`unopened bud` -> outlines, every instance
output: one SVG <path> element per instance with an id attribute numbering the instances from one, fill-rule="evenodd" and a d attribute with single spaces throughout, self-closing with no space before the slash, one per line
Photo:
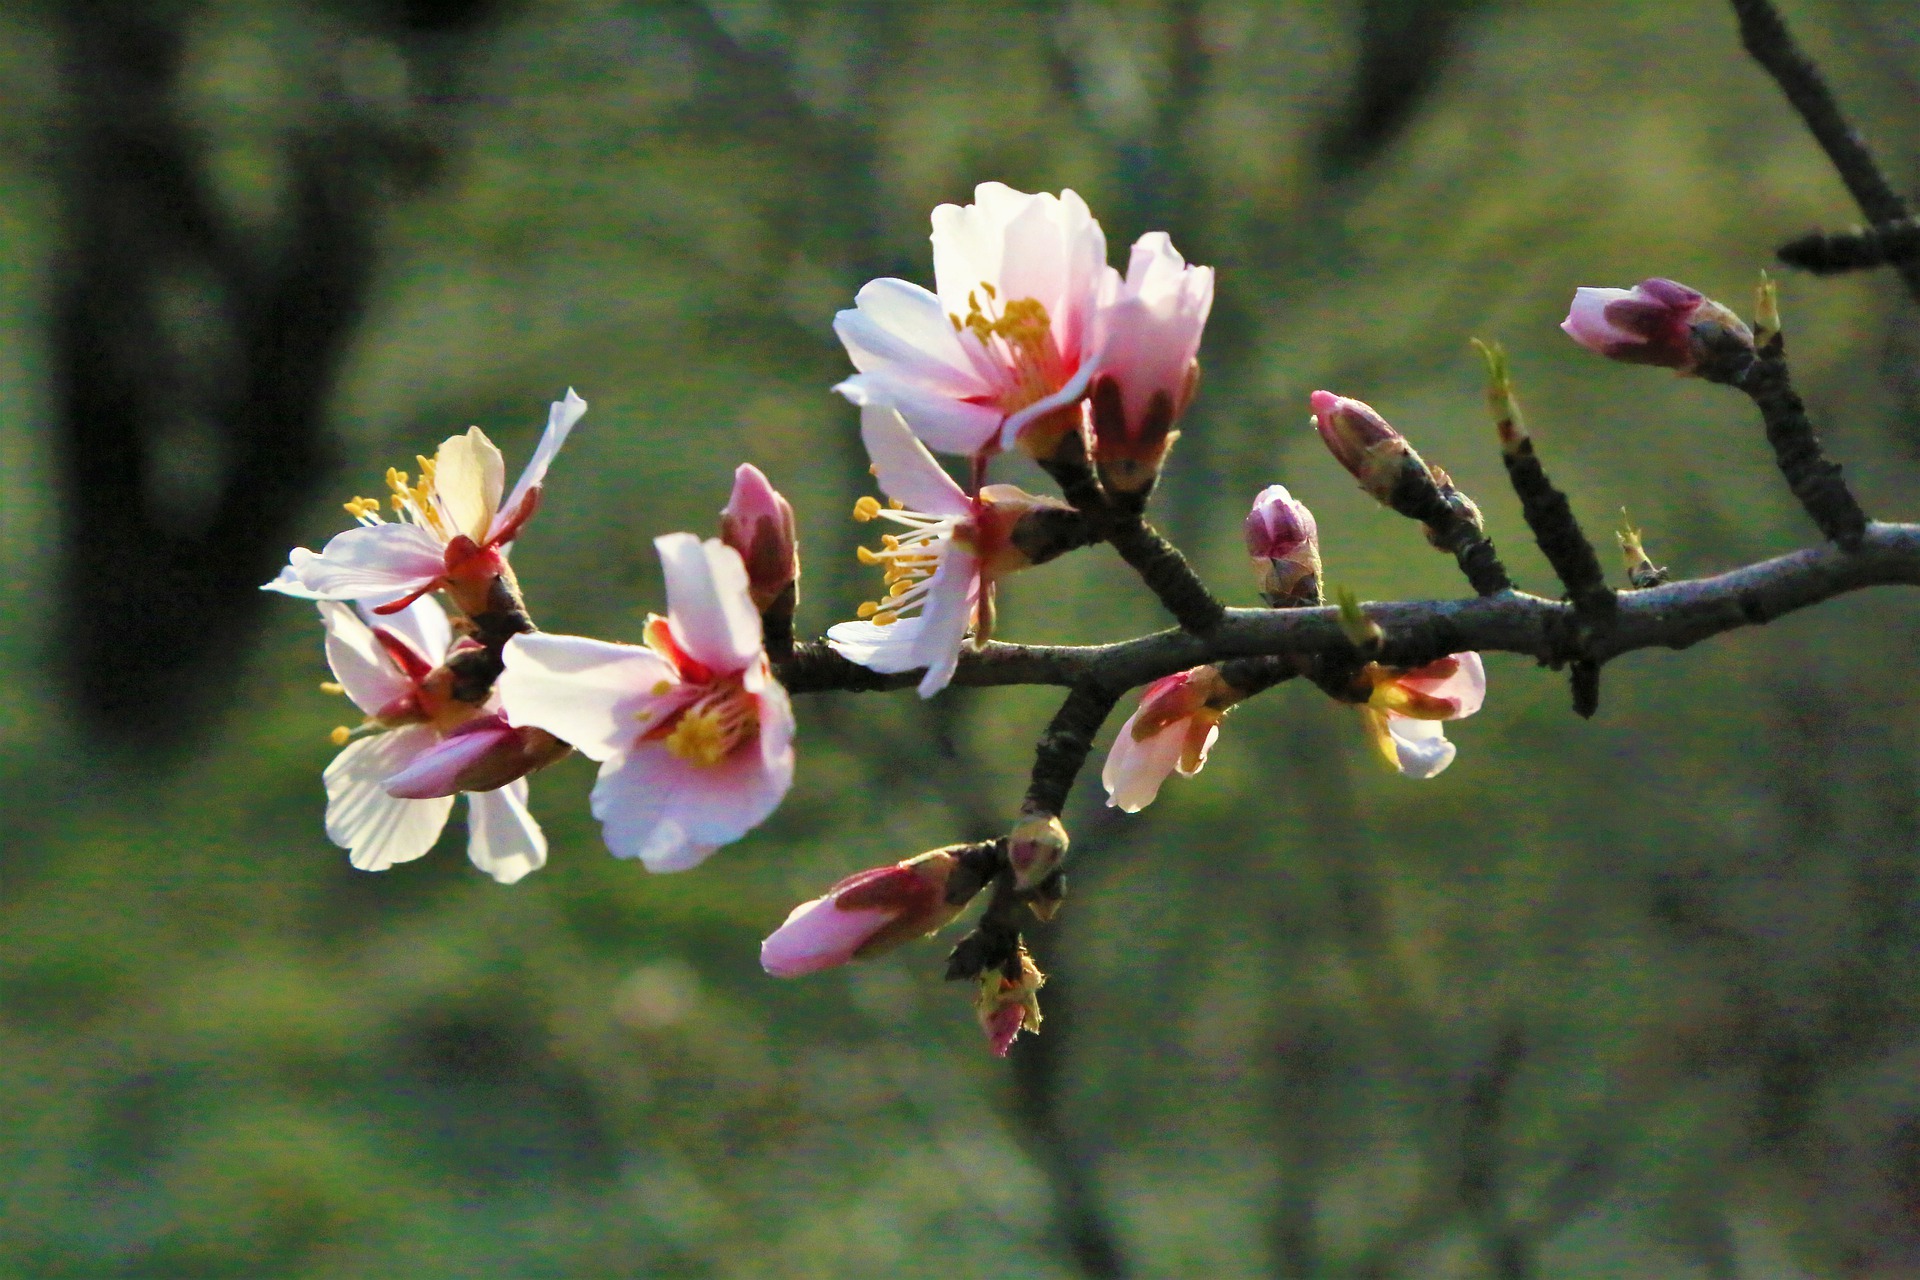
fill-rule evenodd
<path id="1" fill-rule="evenodd" d="M 1765 348 L 1782 335 L 1783 327 L 1779 309 L 1777 284 L 1766 271 L 1762 270 L 1757 284 L 1754 317 L 1753 336 L 1756 347 Z"/>
<path id="2" fill-rule="evenodd" d="M 1485 394 L 1490 414 L 1494 422 L 1503 452 L 1510 455 L 1519 453 L 1529 440 L 1519 405 L 1514 394 L 1506 355 L 1501 343 L 1471 338 L 1471 345 L 1480 353 L 1487 367 L 1488 377 Z"/>
<path id="3" fill-rule="evenodd" d="M 1023 810 L 1021 817 L 1009 834 L 1008 859 L 1015 876 L 1015 889 L 1024 891 L 1034 888 L 1054 873 L 1065 858 L 1070 842 L 1067 832 L 1056 814 Z"/>
<path id="4" fill-rule="evenodd" d="M 1178 432 L 1174 429 L 1196 393 L 1199 369 L 1197 353 L 1213 299 L 1214 273 L 1210 267 L 1188 265 L 1163 232 L 1144 234 L 1131 249 L 1127 272 L 1113 301 L 1103 309 L 1102 369 L 1091 387 L 1089 403 L 1093 437 L 1092 452 L 1101 479 L 1110 492 L 1143 496 L 1152 488 Z"/>
<path id="5" fill-rule="evenodd" d="M 1364 490 L 1384 504 L 1392 505 L 1395 491 L 1405 477 L 1431 479 L 1426 465 L 1405 438 L 1366 403 L 1318 389 L 1310 398 L 1314 424 L 1333 456 L 1357 479 Z"/>
<path id="6" fill-rule="evenodd" d="M 1616 361 L 1669 368 L 1689 374 L 1712 356 L 1754 348 L 1754 334 L 1731 310 L 1687 286 L 1664 278 L 1649 278 L 1630 290 L 1584 287 L 1577 289 L 1568 315 L 1560 327 L 1580 345 Z"/>
<path id="7" fill-rule="evenodd" d="M 1273 608 L 1320 604 L 1320 581 L 1322 569 L 1317 537 L 1317 524 L 1310 510 L 1280 485 L 1271 485 L 1257 495 L 1244 523 L 1245 541 L 1262 596 Z"/>
<path id="8" fill-rule="evenodd" d="M 1011 963 L 1017 976 L 1009 977 L 1002 967 L 990 968 L 982 974 L 975 1009 L 982 1029 L 988 1038 L 990 1050 L 998 1057 L 1005 1057 L 1019 1031 L 1037 1033 L 1043 1020 L 1036 994 L 1046 981 L 1024 946 L 1020 945 Z"/>
<path id="9" fill-rule="evenodd" d="M 1376 623 L 1366 616 L 1357 597 L 1350 588 L 1342 587 L 1337 595 L 1340 624 L 1349 641 L 1356 647 L 1364 651 L 1379 646 L 1385 639 L 1384 630 Z"/>
<path id="10" fill-rule="evenodd" d="M 797 906 L 779 928 L 762 942 L 762 967 L 773 976 L 799 976 L 878 954 L 935 931 L 951 921 L 966 904 L 947 901 L 946 884 L 958 861 L 952 851 L 941 848 L 891 866 L 861 871 L 838 882 L 821 897 Z"/>
<path id="11" fill-rule="evenodd" d="M 403 799 L 424 799 L 495 790 L 567 756 L 573 748 L 543 729 L 527 726 L 513 727 L 497 712 L 469 719 L 384 782 L 388 794 Z"/>
<path id="12" fill-rule="evenodd" d="M 740 554 L 747 570 L 749 593 L 756 608 L 764 614 L 779 601 L 789 617 L 797 603 L 797 583 L 800 572 L 794 514 L 790 504 L 755 466 L 744 463 L 737 467 L 731 497 L 721 513 L 720 539 Z"/>

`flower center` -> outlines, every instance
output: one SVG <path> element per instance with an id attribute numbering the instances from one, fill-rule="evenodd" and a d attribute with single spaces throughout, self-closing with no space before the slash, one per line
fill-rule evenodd
<path id="1" fill-rule="evenodd" d="M 970 332 L 994 358 L 1005 375 L 997 406 L 1005 413 L 1014 413 L 1060 389 L 1069 376 L 1053 336 L 1050 317 L 1044 305 L 1034 298 L 1012 299 L 1000 305 L 993 285 L 983 281 L 979 290 L 968 294 L 969 312 L 965 317 L 949 313 L 954 330 Z M 979 294 L 985 293 L 988 302 L 983 309 Z"/>
<path id="2" fill-rule="evenodd" d="M 856 552 L 862 564 L 883 566 L 883 593 L 881 599 L 860 604 L 857 616 L 884 627 L 924 605 L 932 577 L 961 523 L 953 517 L 934 516 L 906 510 L 897 502 L 885 507 L 869 495 L 857 502 L 852 516 L 862 523 L 881 517 L 908 528 L 906 534 L 883 534 L 879 551 L 860 546 Z"/>
<path id="3" fill-rule="evenodd" d="M 715 685 L 662 726 L 645 736 L 652 737 L 657 733 L 670 753 L 699 767 L 709 768 L 719 764 L 747 743 L 756 739 L 759 731 L 758 699 L 743 688 L 738 678 L 730 678 Z"/>

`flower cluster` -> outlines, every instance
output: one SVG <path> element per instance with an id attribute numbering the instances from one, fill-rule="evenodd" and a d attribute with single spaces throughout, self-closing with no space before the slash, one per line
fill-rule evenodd
<path id="1" fill-rule="evenodd" d="M 856 372 L 835 389 L 859 409 L 859 432 L 882 496 L 860 497 L 853 518 L 885 531 L 858 558 L 882 573 L 881 591 L 817 641 L 794 643 L 800 565 L 792 506 L 754 466 L 741 464 L 714 539 L 682 531 L 656 537 L 667 601 L 631 644 L 536 630 L 508 556 L 539 508 L 548 470 L 588 406 L 570 391 L 552 409 L 534 457 L 509 493 L 500 452 L 477 427 L 449 438 L 411 474 L 387 471 L 387 497 L 345 503 L 355 523 L 316 552 L 297 547 L 269 589 L 317 602 L 335 683 L 364 716 L 333 735 L 343 749 L 326 771 L 327 833 L 365 871 L 420 857 L 437 841 L 458 794 L 467 794 L 469 857 L 507 884 L 544 864 L 548 846 L 527 806 L 528 776 L 577 750 L 599 765 L 590 805 L 610 851 L 660 873 L 689 869 L 766 821 L 793 785 L 795 719 L 786 686 L 860 688 L 916 672 L 920 697 L 936 696 L 995 635 L 997 583 L 1081 546 L 1110 541 L 1192 631 L 1172 594 L 1213 599 L 1142 515 L 1198 387 L 1198 353 L 1215 286 L 1212 269 L 1188 264 L 1162 232 L 1140 237 L 1123 272 L 1108 264 L 1104 232 L 1075 193 L 1029 195 L 989 182 L 966 204 L 933 212 L 934 290 L 895 279 L 871 281 L 833 321 Z M 948 960 L 948 976 L 977 982 L 976 1013 L 994 1053 L 1039 1027 L 1042 976 L 1019 930 L 1026 910 L 1046 921 L 1065 900 L 1065 794 L 1111 702 L 1077 689 L 1037 754 L 1033 786 L 1005 838 L 945 848 L 849 876 L 794 911 L 761 945 L 765 970 L 789 978 L 872 956 L 948 926 L 982 893 L 988 902 Z M 1359 606 L 1344 606 L 1350 645 L 1328 654 L 1219 659 L 1152 679 L 1110 743 L 1101 776 L 1109 805 L 1137 814 L 1172 774 L 1197 775 L 1218 742 L 1227 712 L 1278 682 L 1298 676 L 1357 710 L 1381 758 L 1406 778 L 1432 779 L 1455 758 L 1440 724 L 1476 713 L 1487 689 L 1480 655 L 1416 653 L 1396 667 Z M 1316 390 L 1311 421 L 1335 459 L 1378 500 L 1428 523 L 1430 540 L 1458 552 L 1461 528 L 1481 529 L 1478 509 L 1368 404 Z M 1614 358 L 1682 367 L 1739 323 L 1685 287 L 1652 280 L 1632 292 L 1580 290 L 1566 331 Z M 1257 493 L 1244 519 L 1245 544 L 1259 596 L 1272 610 L 1320 609 L 1326 575 L 1314 514 L 1278 483 Z M 1062 499 L 986 481 L 997 454 L 1019 448 L 1061 484 Z M 935 453 L 965 458 L 956 477 Z"/>

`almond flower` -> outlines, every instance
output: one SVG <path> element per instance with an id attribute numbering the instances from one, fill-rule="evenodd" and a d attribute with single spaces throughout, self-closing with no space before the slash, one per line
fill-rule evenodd
<path id="1" fill-rule="evenodd" d="M 1630 289 L 1584 287 L 1577 289 L 1561 329 L 1583 347 L 1618 361 L 1659 366 L 1690 373 L 1704 354 L 1702 340 L 1725 333 L 1751 350 L 1754 341 L 1750 330 L 1731 310 L 1687 286 L 1665 278 L 1650 278 Z"/>
<path id="2" fill-rule="evenodd" d="M 1031 563 L 1013 543 L 1012 532 L 1020 517 L 1046 503 L 1010 485 L 988 485 L 971 498 L 945 472 L 894 409 L 869 405 L 862 409 L 862 437 L 879 483 L 893 504 L 884 508 L 873 497 L 863 497 L 854 509 L 856 520 L 881 519 L 902 527 L 903 533 L 883 535 L 881 550 L 859 549 L 862 562 L 884 566 L 886 590 L 881 599 L 860 606 L 861 621 L 838 623 L 826 633 L 830 645 L 847 659 L 881 673 L 927 670 L 917 689 L 923 698 L 932 696 L 949 683 L 971 627 L 977 647 L 992 634 L 995 579 Z"/>
<path id="3" fill-rule="evenodd" d="M 1188 265 L 1163 231 L 1144 234 L 1132 247 L 1127 274 L 1100 312 L 1100 352 L 1091 394 L 1094 457 L 1109 488 L 1138 493 L 1152 484 L 1177 433 L 1173 428 L 1191 400 L 1199 379 L 1198 350 L 1213 298 L 1215 276 L 1211 267 Z"/>
<path id="4" fill-rule="evenodd" d="M 858 372 L 834 388 L 858 406 L 883 405 L 898 409 L 917 436 L 935 450 L 983 457 L 1010 447 L 1031 427 L 1025 447 L 1044 458 L 1064 432 L 1079 429 L 1078 405 L 1095 370 L 1093 343 L 1097 306 L 1118 276 L 1107 263 L 1105 236 L 1078 194 L 1026 194 L 992 182 L 980 184 L 970 205 L 941 204 L 932 212 L 935 291 L 895 278 L 872 280 L 857 293 L 854 309 L 838 312 L 834 326 Z"/>
<path id="5" fill-rule="evenodd" d="M 1397 671 L 1370 663 L 1361 676 L 1373 685 L 1372 692 L 1362 709 L 1371 738 L 1386 762 L 1412 779 L 1428 779 L 1445 770 L 1455 757 L 1456 747 L 1446 739 L 1439 722 L 1471 716 L 1482 707 L 1486 688 L 1485 669 L 1477 652 L 1454 654 L 1410 671 Z"/>
<path id="6" fill-rule="evenodd" d="M 880 953 L 941 928 L 957 915 L 964 904 L 949 904 L 945 898 L 946 885 L 957 859 L 947 850 L 936 850 L 893 865 L 859 872 L 838 882 L 823 896 L 795 907 L 783 924 L 761 944 L 761 961 L 767 973 L 782 977 L 801 976 Z"/>
<path id="7" fill-rule="evenodd" d="M 485 611 L 493 582 L 505 571 L 506 549 L 538 508 L 545 472 L 588 405 L 570 389 L 563 400 L 552 404 L 547 427 L 529 463 L 503 504 L 504 464 L 500 452 L 477 426 L 442 443 L 432 460 L 421 457 L 418 482 L 396 468 L 387 472 L 393 521 L 383 518 L 379 499 L 358 497 L 344 506 L 360 525 L 334 536 L 320 553 L 295 547 L 282 574 L 262 588 L 308 599 L 377 602 L 375 613 L 395 613 L 431 591 L 445 587 L 467 614 Z"/>
<path id="8" fill-rule="evenodd" d="M 335 729 L 335 742 L 347 744 L 325 770 L 327 836 L 349 852 L 353 867 L 373 872 L 423 856 L 435 844 L 450 815 L 459 774 L 503 750 L 517 751 L 517 736 L 491 708 L 460 702 L 451 697 L 452 674 L 441 662 L 454 643 L 446 614 L 438 602 L 426 598 L 382 618 L 337 602 L 320 602 L 328 661 L 340 688 L 368 718 L 356 729 Z M 528 782 L 521 775 L 495 789 L 468 791 L 469 857 L 475 865 L 501 883 L 512 883 L 545 863 L 548 842 L 527 808 Z M 447 786 L 425 799 L 396 796 L 392 788 L 424 777 Z"/>
<path id="9" fill-rule="evenodd" d="M 1139 706 L 1117 733 L 1102 771 L 1102 782 L 1108 793 L 1108 805 L 1134 814 L 1153 802 L 1164 780 L 1175 771 L 1188 778 L 1200 772 L 1219 733 L 1220 720 L 1242 695 L 1225 681 L 1214 666 L 1201 666 L 1154 681 L 1143 693 Z"/>
<path id="10" fill-rule="evenodd" d="M 1285 486 L 1276 484 L 1263 489 L 1256 497 L 1243 524 L 1245 542 L 1262 597 L 1273 608 L 1320 604 L 1322 567 L 1317 538 L 1317 524 L 1309 508 L 1291 496 Z"/>
<path id="11" fill-rule="evenodd" d="M 786 692 L 772 677 L 741 557 L 720 541 L 677 532 L 654 539 L 667 579 L 668 616 L 648 618 L 645 647 L 540 632 L 515 636 L 504 649 L 505 668 L 497 687 L 510 723 L 546 730 L 602 764 L 590 803 L 609 849 L 618 857 L 640 859 L 652 872 L 686 870 L 758 825 L 777 807 L 792 782 L 794 720 Z"/>

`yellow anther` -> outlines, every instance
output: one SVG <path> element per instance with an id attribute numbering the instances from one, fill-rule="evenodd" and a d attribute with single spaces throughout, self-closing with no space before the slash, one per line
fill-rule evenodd
<path id="1" fill-rule="evenodd" d="M 882 563 L 881 558 L 864 545 L 856 548 L 857 559 L 861 564 L 870 566 Z"/>
<path id="2" fill-rule="evenodd" d="M 336 682 L 326 681 L 320 683 L 319 690 L 324 693 L 337 695 L 345 693 L 344 686 Z"/>
<path id="3" fill-rule="evenodd" d="M 903 510 L 905 504 L 901 501 L 897 499 L 889 499 L 888 508 L 892 510 Z"/>
<path id="4" fill-rule="evenodd" d="M 980 287 L 983 292 L 985 292 L 990 301 L 997 297 L 997 292 L 994 286 L 990 282 L 982 281 Z"/>
<path id="5" fill-rule="evenodd" d="M 861 603 L 857 610 L 857 616 L 863 619 L 872 618 L 879 609 L 879 604 L 870 601 Z"/>
<path id="6" fill-rule="evenodd" d="M 671 681 L 665 679 L 661 679 L 652 686 L 651 693 L 655 696 L 662 696 L 669 692 L 673 686 Z"/>
<path id="7" fill-rule="evenodd" d="M 890 625 L 898 620 L 897 612 L 882 610 L 874 614 L 871 619 L 874 625 L 883 627 Z"/>
<path id="8" fill-rule="evenodd" d="M 949 318 L 956 332 L 962 331 L 963 326 L 963 322 L 960 316 L 956 313 L 949 313 Z"/>
<path id="9" fill-rule="evenodd" d="M 888 550 L 897 550 L 900 544 L 898 536 L 893 534 L 883 534 L 881 539 L 883 547 Z"/>
<path id="10" fill-rule="evenodd" d="M 336 746 L 344 746 L 352 737 L 351 730 L 346 726 L 342 725 L 334 727 L 329 736 L 332 744 Z"/>
<path id="11" fill-rule="evenodd" d="M 421 455 L 416 455 L 416 461 L 420 469 L 422 488 L 431 485 L 436 475 L 437 467 L 435 461 Z"/>
<path id="12" fill-rule="evenodd" d="M 672 754 L 699 766 L 710 767 L 718 763 L 728 753 L 727 735 L 717 716 L 705 711 L 691 711 L 682 718 L 665 740 L 665 745 Z"/>
<path id="13" fill-rule="evenodd" d="M 853 510 L 853 518 L 860 522 L 867 522 L 877 517 L 882 509 L 878 501 L 874 497 L 867 495 L 860 498 L 856 503 Z"/>
<path id="14" fill-rule="evenodd" d="M 888 592 L 889 599 L 896 598 L 912 589 L 914 584 L 912 580 L 903 577 L 895 580 L 891 585 Z"/>
<path id="15" fill-rule="evenodd" d="M 399 493 L 395 493 L 390 498 L 390 503 L 393 510 L 397 513 L 404 513 L 406 506 L 406 499 Z"/>

